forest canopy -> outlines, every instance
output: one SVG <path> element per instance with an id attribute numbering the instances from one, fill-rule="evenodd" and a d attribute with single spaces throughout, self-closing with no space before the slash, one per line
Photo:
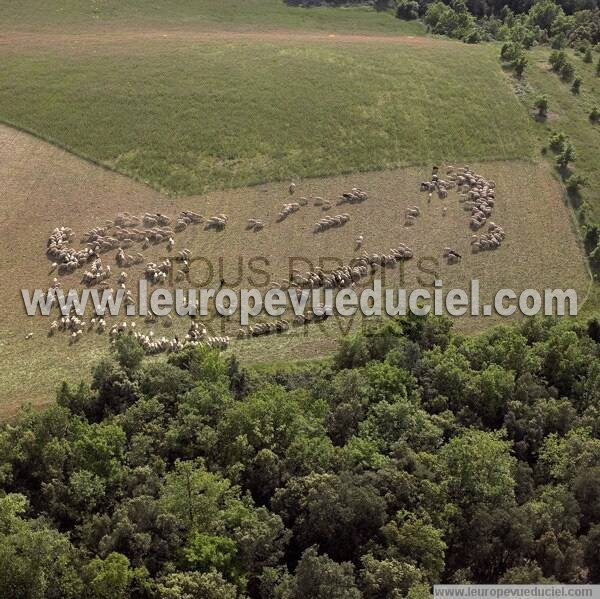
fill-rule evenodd
<path id="1" fill-rule="evenodd" d="M 111 356 L 96 364 L 91 384 L 63 384 L 55 405 L 41 412 L 24 410 L 17 420 L 0 428 L 0 597 L 226 599 L 234 597 L 304 599 L 427 597 L 434 582 L 600 583 L 600 321 L 531 319 L 469 338 L 453 334 L 448 320 L 412 317 L 384 322 L 343 340 L 333 360 L 244 369 L 235 357 L 196 347 L 171 355 L 166 362 L 145 361 L 132 337 L 120 337 Z"/>

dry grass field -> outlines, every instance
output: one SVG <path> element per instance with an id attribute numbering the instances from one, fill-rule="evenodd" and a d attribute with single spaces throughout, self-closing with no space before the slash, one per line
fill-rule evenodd
<path id="1" fill-rule="evenodd" d="M 307 205 L 281 223 L 274 222 L 281 205 L 289 200 L 287 184 L 279 183 L 210 193 L 203 196 L 169 198 L 141 184 L 87 162 L 27 134 L 2 125 L 0 135 L 0 270 L 2 274 L 0 325 L 0 416 L 10 415 L 24 401 L 40 405 L 53 399 L 49 392 L 65 378 L 80 378 L 107 348 L 107 335 L 88 334 L 72 347 L 63 333 L 48 338 L 48 318 L 27 318 L 20 296 L 20 288 L 46 287 L 51 280 L 45 250 L 46 238 L 56 225 L 71 226 L 77 235 L 125 210 L 133 214 L 160 212 L 174 216 L 180 209 L 190 209 L 207 216 L 224 211 L 231 221 L 223 232 L 206 231 L 201 225 L 193 226 L 176 237 L 176 250 L 185 247 L 211 261 L 217 268 L 213 280 L 220 280 L 219 263 L 228 286 L 245 287 L 249 276 L 248 261 L 254 257 L 265 257 L 273 281 L 286 280 L 291 256 L 332 267 L 355 256 L 354 239 L 361 233 L 365 238 L 364 249 L 383 252 L 403 241 L 413 249 L 416 258 L 405 265 L 403 281 L 398 268 L 386 271 L 387 282 L 412 288 L 431 281 L 431 275 L 419 272 L 419 260 L 424 268 L 435 268 L 446 288 L 467 287 L 469 279 L 480 279 L 483 301 L 499 288 L 523 289 L 574 286 L 582 299 L 588 290 L 588 276 L 560 186 L 544 163 L 496 161 L 470 166 L 499 184 L 493 220 L 504 227 L 508 236 L 499 251 L 470 254 L 468 218 L 453 192 L 445 202 L 419 192 L 419 182 L 430 173 L 426 168 L 410 168 L 298 181 L 296 196 L 318 195 L 332 199 L 355 185 L 367 191 L 370 199 L 359 205 L 346 205 L 338 212 L 348 212 L 352 219 L 343 227 L 314 235 L 311 227 L 325 213 L 318 207 Z M 330 350 L 339 334 L 338 324 L 331 319 L 326 326 L 287 335 L 232 343 L 234 351 L 247 361 L 277 361 L 319 356 Z M 404 226 L 404 208 L 417 204 L 424 214 L 412 228 Z M 455 248 L 465 256 L 461 263 L 449 267 L 441 258 L 444 246 Z M 491 319 L 462 319 L 456 325 L 467 332 L 489 325 Z M 246 220 L 253 217 L 266 221 L 264 230 L 255 234 L 246 230 Z M 187 327 L 182 321 L 170 330 L 155 325 L 158 334 L 170 335 Z M 63 287 L 79 286 L 80 272 L 62 279 Z M 146 260 L 156 260 L 166 248 L 157 246 L 145 252 Z M 130 270 L 130 288 L 141 273 L 141 266 Z M 112 252 L 103 259 L 115 267 Z M 224 323 L 227 332 L 236 328 L 235 323 Z M 442 216 L 442 204 L 448 205 L 447 215 Z M 27 332 L 34 332 L 33 339 L 24 339 Z"/>

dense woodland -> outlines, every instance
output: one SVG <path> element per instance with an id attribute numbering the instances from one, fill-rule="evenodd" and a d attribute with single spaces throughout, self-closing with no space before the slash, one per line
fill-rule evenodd
<path id="1" fill-rule="evenodd" d="M 421 18 L 431 32 L 458 38 L 471 43 L 494 40 L 519 42 L 529 48 L 532 44 L 553 42 L 559 47 L 569 46 L 594 45 L 600 43 L 600 5 L 599 0 L 387 0 L 285 0 L 289 5 L 310 7 L 319 6 L 369 5 L 378 10 L 394 10 L 399 18 L 409 20 Z"/>
<path id="2" fill-rule="evenodd" d="M 235 358 L 195 347 L 160 361 L 147 361 L 131 336 L 116 341 L 112 355 L 96 364 L 91 384 L 62 385 L 55 404 L 42 412 L 26 411 L 0 430 L 0 598 L 234 598 L 327 599 L 427 597 L 434 582 L 600 582 L 600 323 L 535 318 L 469 338 L 453 334 L 448 320 L 412 317 L 387 321 L 344 339 L 332 361 L 244 369 Z"/>

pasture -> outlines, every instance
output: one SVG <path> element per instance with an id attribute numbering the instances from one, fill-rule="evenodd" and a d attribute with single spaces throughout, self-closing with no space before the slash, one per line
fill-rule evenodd
<path id="1" fill-rule="evenodd" d="M 519 159 L 531 156 L 532 125 L 498 65 L 495 49 L 430 38 L 354 39 L 236 34 L 223 36 L 200 32 L 182 34 L 154 31 L 141 37 L 118 30 L 100 35 L 32 37 L 13 34 L 14 41 L 1 47 L 0 78 L 8 83 L 0 87 L 0 119 L 26 129 L 77 154 L 114 169 L 163 191 L 175 194 L 195 194 L 298 177 L 313 177 L 426 163 L 457 157 L 463 160 Z"/>
<path id="2" fill-rule="evenodd" d="M 88 378 L 90 365 L 108 350 L 107 335 L 86 334 L 72 347 L 64 334 L 47 337 L 49 318 L 26 318 L 19 289 L 49 286 L 52 279 L 45 253 L 46 239 L 55 226 L 72 226 L 78 241 L 83 232 L 126 210 L 132 214 L 159 212 L 174 216 L 184 208 L 209 216 L 225 212 L 231 218 L 222 233 L 191 226 L 176 238 L 175 251 L 185 247 L 223 267 L 223 276 L 233 288 L 246 286 L 250 258 L 266 257 L 271 281 L 287 280 L 291 255 L 331 268 L 357 255 L 353 242 L 361 234 L 368 252 L 382 252 L 405 242 L 416 256 L 401 269 L 386 269 L 386 281 L 413 287 L 432 277 L 419 271 L 419 262 L 442 277 L 445 288 L 468 287 L 469 279 L 480 278 L 484 301 L 498 288 L 576 287 L 581 301 L 587 295 L 589 279 L 560 184 L 537 152 L 554 123 L 535 123 L 529 112 L 530 96 L 520 103 L 510 76 L 501 70 L 495 45 L 474 46 L 424 35 L 422 26 L 367 9 L 299 9 L 275 0 L 203 0 L 151 4 L 134 1 L 91 4 L 77 0 L 10 2 L 0 0 L 0 120 L 12 126 L 0 126 L 0 302 L 0 417 L 12 414 L 26 401 L 39 406 L 54 399 L 50 392 L 65 379 Z M 508 232 L 501 249 L 472 255 L 468 217 L 451 193 L 444 216 L 438 198 L 428 204 L 418 185 L 429 174 L 432 163 L 468 164 L 498 183 L 498 200 L 493 219 Z M 232 342 L 232 348 L 247 364 L 328 356 L 342 332 L 361 324 L 331 320 L 286 334 Z M 545 74 L 541 49 L 531 70 L 531 87 L 556 95 L 561 128 L 571 134 L 582 159 L 576 167 L 592 171 L 597 140 L 584 126 L 582 106 L 574 106 L 555 75 Z M 368 192 L 368 202 L 342 209 L 352 217 L 344 227 L 315 235 L 311 229 L 325 213 L 312 202 L 279 224 L 275 222 L 291 179 L 299 185 L 295 196 L 321 196 L 333 199 L 356 185 Z M 170 329 L 138 322 L 140 330 L 156 329 L 157 335 L 185 334 L 188 322 L 177 322 Z M 455 325 L 467 333 L 498 322 L 493 319 L 460 319 Z M 417 203 L 423 212 L 413 227 L 404 227 L 404 209 Z M 441 257 L 445 245 L 462 252 L 464 260 L 450 267 Z M 209 325 L 230 335 L 239 327 L 221 319 Z M 247 218 L 263 219 L 266 227 L 259 233 L 246 230 Z M 64 287 L 80 286 L 81 270 L 60 279 Z M 144 252 L 145 261 L 158 260 L 166 248 L 158 246 Z M 129 269 L 131 289 L 143 271 L 143 265 Z M 114 267 L 114 251 L 102 258 Z"/>
<path id="3" fill-rule="evenodd" d="M 1 1 L 3 28 L 14 30 L 56 31 L 56 27 L 96 28 L 122 26 L 135 29 L 158 26 L 172 28 L 230 29 L 260 31 L 290 31 L 294 30 L 381 34 L 385 35 L 412 34 L 417 35 L 424 32 L 423 24 L 415 22 L 403 22 L 395 19 L 391 11 L 378 12 L 366 7 L 353 7 L 343 8 L 321 7 L 313 11 L 290 6 L 279 0 L 163 0 L 159 2 L 149 2 L 142 0 L 104 0 L 100 2 L 88 2 L 84 0 L 57 0 L 51 3 L 40 0 L 25 0 L 21 2 Z"/>
<path id="4" fill-rule="evenodd" d="M 418 167 L 297 181 L 297 195 L 320 196 L 333 199 L 356 184 L 370 194 L 367 202 L 343 208 L 352 216 L 346 226 L 314 235 L 312 225 L 324 215 L 321 207 L 307 205 L 280 223 L 275 216 L 288 199 L 287 184 L 277 183 L 211 193 L 201 196 L 170 198 L 129 179 L 93 165 L 55 147 L 5 126 L 0 129 L 0 176 L 4 182 L 1 193 L 0 257 L 3 276 L 2 303 L 9 308 L 1 313 L 2 343 L 0 358 L 2 377 L 2 413 L 9 414 L 26 400 L 39 404 L 51 400 L 46 392 L 66 377 L 88 376 L 87 369 L 107 349 L 107 334 L 85 333 L 78 343 L 71 346 L 65 333 L 47 337 L 50 319 L 25 317 L 19 289 L 51 285 L 45 249 L 47 236 L 55 226 L 66 225 L 74 229 L 77 241 L 83 232 L 126 210 L 133 214 L 158 211 L 172 215 L 185 208 L 204 214 L 227 213 L 230 221 L 222 232 L 208 231 L 201 226 L 191 226 L 176 237 L 175 251 L 185 247 L 223 267 L 223 276 L 234 289 L 247 285 L 251 257 L 266 257 L 271 281 L 285 281 L 289 271 L 289 257 L 296 256 L 318 264 L 321 258 L 327 270 L 358 255 L 353 242 L 359 234 L 364 235 L 364 248 L 370 252 L 383 252 L 403 241 L 416 255 L 403 269 L 386 269 L 386 282 L 412 288 L 429 282 L 432 276 L 418 270 L 418 259 L 429 259 L 424 266 L 435 270 L 447 287 L 467 287 L 470 278 L 479 278 L 484 301 L 498 288 L 575 287 L 583 299 L 589 282 L 560 188 L 545 165 L 519 161 L 497 161 L 471 166 L 499 183 L 494 218 L 508 233 L 500 249 L 471 255 L 469 217 L 453 194 L 445 202 L 419 192 L 419 182 L 430 173 L 428 168 Z M 311 325 L 288 334 L 233 342 L 231 348 L 247 362 L 274 361 L 327 355 L 347 323 L 330 320 L 326 326 Z M 146 325 L 138 318 L 139 330 L 155 330 L 157 335 L 185 334 L 187 318 L 167 330 L 160 324 Z M 449 244 L 465 256 L 459 264 L 448 266 L 442 258 L 442 249 Z M 422 215 L 412 227 L 404 226 L 404 210 L 415 203 L 421 207 Z M 459 319 L 457 326 L 468 332 L 487 325 L 491 319 Z M 82 270 L 60 278 L 64 288 L 79 287 Z M 146 261 L 157 261 L 165 252 L 164 244 L 144 251 Z M 240 325 L 219 320 L 208 324 L 231 335 Z M 262 218 L 266 227 L 258 233 L 246 229 L 247 218 Z M 130 269 L 128 287 L 135 291 L 134 281 L 143 274 L 144 264 Z M 114 265 L 114 251 L 104 255 L 104 262 Z M 221 275 L 216 265 L 213 282 Z M 449 208 L 445 217 L 442 213 L 443 203 Z M 33 332 L 32 339 L 24 339 L 26 332 Z"/>
<path id="5" fill-rule="evenodd" d="M 576 148 L 577 160 L 574 166 L 575 171 L 585 176 L 588 180 L 588 185 L 582 189 L 581 198 L 573 198 L 575 207 L 584 204 L 592 220 L 600 221 L 600 190 L 597 184 L 597 176 L 600 152 L 600 125 L 590 123 L 589 114 L 594 106 L 600 106 L 600 78 L 594 72 L 595 64 L 587 64 L 582 60 L 582 56 L 569 51 L 569 60 L 574 64 L 577 74 L 583 81 L 580 94 L 574 94 L 569 83 L 562 82 L 557 74 L 552 72 L 548 62 L 549 50 L 541 48 L 531 51 L 531 66 L 526 73 L 527 89 L 523 99 L 531 106 L 537 95 L 544 94 L 548 97 L 550 110 L 552 114 L 550 119 L 536 123 L 534 132 L 538 139 L 539 147 L 547 146 L 550 135 L 554 132 L 562 131 L 568 135 Z M 600 58 L 595 53 L 596 63 Z"/>

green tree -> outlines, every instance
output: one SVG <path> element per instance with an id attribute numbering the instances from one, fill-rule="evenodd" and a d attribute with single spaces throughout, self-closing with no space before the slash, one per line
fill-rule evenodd
<path id="1" fill-rule="evenodd" d="M 528 17 L 529 25 L 533 27 L 538 27 L 547 33 L 551 31 L 553 25 L 559 16 L 564 15 L 562 8 L 552 0 L 541 0 L 535 3 L 534 3 L 528 13 Z"/>
<path id="2" fill-rule="evenodd" d="M 128 596 L 128 589 L 135 576 L 135 572 L 130 568 L 130 564 L 127 557 L 117 552 L 108 555 L 106 559 L 96 558 L 90 561 L 85 568 L 85 577 L 87 580 L 92 597 L 99 599 L 126 599 Z"/>
<path id="3" fill-rule="evenodd" d="M 355 582 L 354 569 L 351 563 L 346 562 L 340 563 L 335 562 L 326 555 L 319 555 L 314 546 L 305 550 L 295 572 L 289 593 L 287 597 L 291 599 L 361 599 L 361 594 Z"/>
<path id="4" fill-rule="evenodd" d="M 396 17 L 406 20 L 416 20 L 419 16 L 419 3 L 415 0 L 400 0 L 397 5 L 396 10 Z"/>
<path id="5" fill-rule="evenodd" d="M 379 560 L 370 553 L 361 558 L 363 568 L 360 573 L 360 579 L 363 599 L 394 599 L 406 596 L 410 588 L 422 582 L 422 574 L 413 564 L 390 558 Z"/>
<path id="6" fill-rule="evenodd" d="M 37 599 L 74 599 L 82 596 L 83 584 L 76 567 L 77 563 L 76 552 L 66 536 L 60 533 L 42 520 L 28 520 L 22 517 L 28 507 L 28 499 L 20 494 L 8 494 L 0 498 L 0 597 L 19 597 Z"/>
<path id="7" fill-rule="evenodd" d="M 524 54 L 519 55 L 513 62 L 513 66 L 515 73 L 519 78 L 523 75 L 524 71 L 528 64 L 528 60 Z"/>
<path id="8" fill-rule="evenodd" d="M 211 572 L 177 572 L 168 574 L 159 580 L 157 586 L 157 598 L 162 599 L 242 599 L 236 586 L 225 581 L 221 574 L 212 570 Z"/>
<path id="9" fill-rule="evenodd" d="M 552 68 L 552 70 L 558 73 L 567 62 L 567 57 L 564 51 L 555 50 L 551 52 L 549 58 L 549 62 Z"/>
<path id="10" fill-rule="evenodd" d="M 144 357 L 144 351 L 143 349 L 135 337 L 128 335 L 120 335 L 114 343 L 113 348 L 116 354 L 118 363 L 127 371 L 135 371 L 141 364 Z"/>
<path id="11" fill-rule="evenodd" d="M 492 433 L 473 429 L 469 429 L 460 435 L 450 440 L 439 452 L 440 461 L 439 465 L 450 494 L 458 503 L 467 505 L 511 500 L 514 496 L 515 482 L 514 478 L 515 458 L 511 455 L 510 444 L 498 433 Z"/>
<path id="12" fill-rule="evenodd" d="M 566 142 L 564 148 L 558 156 L 557 155 L 556 162 L 557 166 L 562 169 L 566 169 L 570 163 L 575 162 L 577 158 L 575 150 L 571 142 Z"/>
<path id="13" fill-rule="evenodd" d="M 385 540 L 385 556 L 417 566 L 419 573 L 419 579 L 423 579 L 432 584 L 439 583 L 445 564 L 445 552 L 447 547 L 443 537 L 443 532 L 431 524 L 416 516 L 399 513 L 396 517 L 382 528 L 382 534 Z M 421 580 L 412 580 L 411 585 L 419 581 Z"/>
<path id="14" fill-rule="evenodd" d="M 563 151 L 568 140 L 567 135 L 563 132 L 556 132 L 551 135 L 550 140 L 550 147 L 553 151 L 558 153 Z"/>
<path id="15" fill-rule="evenodd" d="M 293 531 L 295 540 L 303 548 L 318 544 L 321 551 L 340 561 L 356 558 L 362 546 L 378 532 L 385 520 L 385 502 L 373 484 L 361 483 L 353 476 L 346 473 L 339 475 L 332 473 L 314 474 L 292 479 L 284 487 L 277 490 L 272 500 L 273 510 L 282 517 L 285 524 Z"/>
<path id="16" fill-rule="evenodd" d="M 537 97 L 535 101 L 534 106 L 537 110 L 540 117 L 546 117 L 548 111 L 549 103 L 547 95 L 542 95 Z"/>
<path id="17" fill-rule="evenodd" d="M 566 188 L 569 193 L 574 195 L 578 194 L 581 188 L 586 185 L 587 181 L 583 175 L 579 174 L 573 174 L 569 176 L 566 182 Z"/>
<path id="18" fill-rule="evenodd" d="M 570 82 L 574 79 L 575 75 L 575 69 L 571 62 L 566 61 L 560 68 L 560 76 L 562 80 L 566 82 Z"/>

